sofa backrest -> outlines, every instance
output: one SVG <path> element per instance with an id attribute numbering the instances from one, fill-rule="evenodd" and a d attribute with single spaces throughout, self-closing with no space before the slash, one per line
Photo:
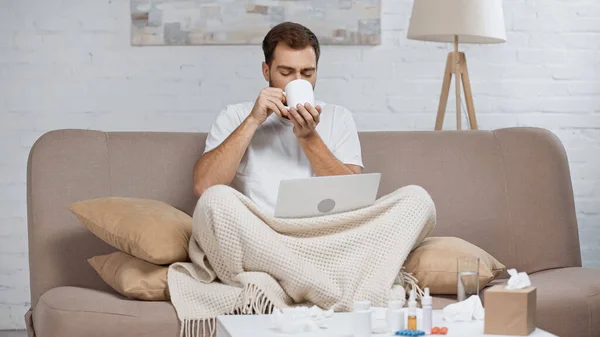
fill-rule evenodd
<path id="1" fill-rule="evenodd" d="M 421 185 L 430 193 L 436 205 L 437 225 L 432 235 L 461 237 L 485 249 L 508 267 L 531 273 L 539 270 L 582 265 L 569 168 L 564 149 L 556 137 L 548 131 L 532 128 L 513 128 L 491 131 L 360 132 L 365 172 L 382 172 L 379 196 L 405 185 L 414 184 Z M 69 285 L 101 289 L 109 289 L 87 262 L 89 257 L 116 251 L 84 228 L 66 207 L 72 202 L 106 196 L 123 196 L 162 200 L 192 215 L 197 199 L 193 193 L 192 169 L 204 148 L 205 133 L 102 132 L 89 130 L 56 130 L 43 135 L 31 148 L 27 176 L 29 248 L 32 306 L 36 303 L 40 295 L 53 287 Z"/>

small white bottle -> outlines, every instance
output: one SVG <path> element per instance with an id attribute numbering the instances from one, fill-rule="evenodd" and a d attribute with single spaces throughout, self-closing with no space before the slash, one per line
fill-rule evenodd
<path id="1" fill-rule="evenodd" d="M 352 317 L 352 321 L 353 337 L 370 337 L 372 332 L 372 313 L 371 306 L 369 301 L 355 301 L 353 307 Z"/>
<path id="2" fill-rule="evenodd" d="M 415 288 L 413 288 L 410 295 L 408 303 L 408 308 L 407 329 L 410 330 L 417 330 L 417 326 L 416 305 L 416 301 Z"/>
<path id="3" fill-rule="evenodd" d="M 404 302 L 405 301 L 393 300 L 388 303 L 388 307 L 386 315 L 388 327 L 388 331 L 392 333 L 404 329 L 404 313 L 402 309 Z"/>
<path id="4" fill-rule="evenodd" d="M 361 310 L 359 311 L 355 311 L 352 313 L 353 317 L 352 319 L 353 329 L 353 337 L 370 337 L 372 333 L 372 315 L 370 310 Z"/>
<path id="5" fill-rule="evenodd" d="M 429 287 L 424 289 L 424 295 L 421 300 L 422 308 L 422 327 L 425 334 L 430 334 L 432 329 L 432 298 L 430 295 Z"/>

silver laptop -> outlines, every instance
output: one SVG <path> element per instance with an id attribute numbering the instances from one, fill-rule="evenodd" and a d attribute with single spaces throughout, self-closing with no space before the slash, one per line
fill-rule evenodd
<path id="1" fill-rule="evenodd" d="M 357 174 L 315 177 L 303 179 L 282 180 L 280 183 L 274 216 L 282 218 L 296 218 L 318 216 L 349 211 L 369 206 L 375 202 L 380 182 L 381 173 L 368 173 L 366 174 Z"/>

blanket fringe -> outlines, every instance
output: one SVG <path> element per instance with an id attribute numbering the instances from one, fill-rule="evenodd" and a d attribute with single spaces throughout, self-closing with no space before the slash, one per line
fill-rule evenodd
<path id="1" fill-rule="evenodd" d="M 405 270 L 405 267 L 403 266 L 400 271 L 396 280 L 396 284 L 400 284 L 405 290 L 408 296 L 413 289 L 415 289 L 416 295 L 420 298 L 424 297 L 424 292 L 418 285 L 418 279 L 413 275 Z"/>
<path id="2" fill-rule="evenodd" d="M 266 314 L 271 314 L 276 306 L 269 300 L 265 293 L 254 284 L 250 284 L 245 286 L 240 295 L 241 304 L 235 307 L 228 313 L 225 315 L 243 315 Z M 186 319 L 182 321 L 180 332 L 180 337 L 214 337 L 216 334 L 216 317 L 212 318 L 200 319 Z"/>
<path id="3" fill-rule="evenodd" d="M 205 319 L 186 319 L 181 322 L 180 337 L 204 337 L 215 336 L 216 332 L 216 318 L 209 318 Z"/>
<path id="4" fill-rule="evenodd" d="M 208 319 L 186 319 L 181 322 L 180 337 L 201 337 L 214 336 L 216 329 L 216 318 L 210 318 Z"/>
<path id="5" fill-rule="evenodd" d="M 263 291 L 253 284 L 247 284 L 241 294 L 242 301 L 242 305 L 237 307 L 233 310 L 234 314 L 269 314 L 273 312 L 274 306 L 273 302 L 269 299 Z"/>

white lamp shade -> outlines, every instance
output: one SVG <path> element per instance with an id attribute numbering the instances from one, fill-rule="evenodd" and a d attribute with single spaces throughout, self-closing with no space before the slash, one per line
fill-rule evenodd
<path id="1" fill-rule="evenodd" d="M 459 43 L 471 43 L 478 44 L 501 43 L 506 41 L 506 36 L 502 4 L 502 0 L 415 0 L 408 30 L 408 39 L 441 42 L 453 42 L 455 35 L 459 36 Z"/>

